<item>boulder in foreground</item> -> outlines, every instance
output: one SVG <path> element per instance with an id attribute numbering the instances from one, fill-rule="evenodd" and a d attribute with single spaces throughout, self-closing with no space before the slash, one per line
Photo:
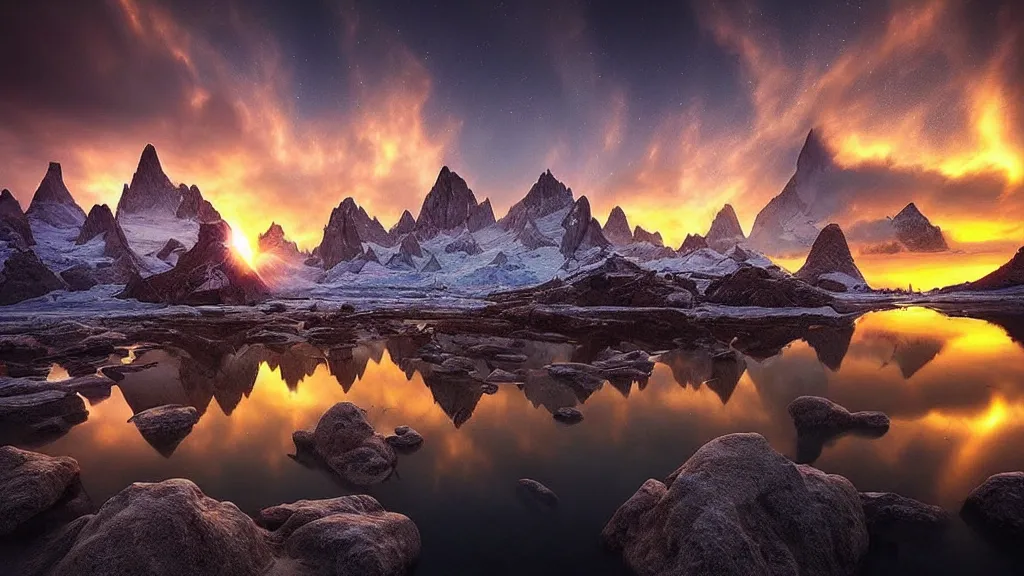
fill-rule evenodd
<path id="1" fill-rule="evenodd" d="M 859 495 L 851 483 L 844 478 L 793 463 L 770 447 L 766 439 L 757 434 L 730 434 L 708 442 L 663 483 L 653 479 L 647 481 L 637 493 L 618 509 L 601 534 L 609 548 L 622 552 L 627 565 L 639 576 L 753 575 L 812 574 L 822 576 L 848 576 L 857 572 L 859 561 L 868 549 L 868 534 Z"/>
<path id="2" fill-rule="evenodd" d="M 995 543 L 1020 553 L 1024 540 L 1024 472 L 1017 471 L 997 474 L 990 477 L 970 493 L 961 510 L 961 516 L 968 522 Z"/>
<path id="3" fill-rule="evenodd" d="M 19 449 L 12 446 L 2 446 L 0 450 L 0 538 L 16 532 L 28 522 L 54 507 L 78 479 L 80 470 L 78 464 L 74 459 L 66 457 L 52 457 Z"/>
<path id="4" fill-rule="evenodd" d="M 372 497 L 365 495 L 353 495 L 326 500 L 304 500 L 263 509 L 259 515 L 259 523 L 272 531 L 271 538 L 284 555 L 299 561 L 305 566 L 317 568 L 316 574 L 347 576 L 395 576 L 408 574 L 418 558 L 421 547 L 420 534 L 414 523 L 404 515 L 388 512 Z"/>

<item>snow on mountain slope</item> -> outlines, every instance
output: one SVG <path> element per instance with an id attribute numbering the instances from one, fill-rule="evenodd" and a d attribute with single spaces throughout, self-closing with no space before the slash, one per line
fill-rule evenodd
<path id="1" fill-rule="evenodd" d="M 186 249 L 192 249 L 198 238 L 200 223 L 194 220 L 181 219 L 171 215 L 155 213 L 139 213 L 137 214 L 119 214 L 118 220 L 132 249 L 142 258 L 147 268 L 155 273 L 169 269 L 171 265 L 156 257 L 156 253 L 160 251 L 171 237 L 183 244 Z"/>

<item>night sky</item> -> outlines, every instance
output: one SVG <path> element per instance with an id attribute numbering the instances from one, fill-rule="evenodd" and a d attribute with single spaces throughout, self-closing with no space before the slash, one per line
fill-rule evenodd
<path id="1" fill-rule="evenodd" d="M 171 180 L 198 185 L 231 223 L 253 237 L 275 219 L 306 248 L 316 245 L 331 208 L 350 195 L 390 227 L 406 207 L 415 213 L 443 163 L 464 176 L 480 200 L 490 196 L 499 218 L 546 169 L 591 201 L 600 220 L 618 203 L 634 223 L 658 230 L 674 245 L 689 232 L 704 233 L 717 209 L 731 201 L 748 231 L 758 210 L 786 184 L 807 130 L 818 127 L 850 172 L 849 201 L 835 219 L 846 225 L 891 214 L 912 200 L 962 249 L 1010 251 L 1024 242 L 1024 7 L 1018 2 L 741 2 L 371 1 L 69 1 L 3 2 L 0 22 L 0 180 L 26 207 L 50 160 L 62 162 L 66 182 L 84 209 L 97 202 L 115 203 L 146 142 L 155 144 Z"/>

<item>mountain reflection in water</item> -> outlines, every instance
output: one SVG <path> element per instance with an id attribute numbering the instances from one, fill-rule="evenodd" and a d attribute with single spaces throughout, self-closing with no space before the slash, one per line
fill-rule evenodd
<path id="1" fill-rule="evenodd" d="M 708 440 L 733 431 L 760 431 L 779 451 L 796 458 L 798 442 L 786 406 L 799 395 L 825 396 L 853 411 L 882 410 L 892 418 L 891 430 L 882 438 L 842 437 L 815 448 L 814 466 L 847 477 L 860 491 L 892 491 L 955 511 L 970 490 L 993 473 L 1024 468 L 1024 349 L 1007 334 L 1020 335 L 1018 318 L 1003 318 L 999 325 L 976 319 L 946 317 L 923 308 L 867 314 L 851 329 L 815 328 L 773 357 L 755 358 L 724 349 L 680 348 L 662 353 L 648 382 L 612 382 L 591 393 L 534 373 L 521 384 L 502 384 L 490 395 L 476 381 L 435 374 L 418 357 L 421 343 L 402 337 L 323 351 L 303 341 L 284 348 L 254 344 L 218 358 L 201 359 L 177 349 L 135 349 L 133 366 L 151 366 L 125 376 L 108 398 L 91 405 L 88 420 L 41 450 L 78 458 L 85 488 L 100 502 L 133 482 L 187 476 L 214 498 L 233 501 L 250 514 L 264 506 L 304 498 L 327 498 L 351 491 L 323 473 L 293 462 L 292 431 L 313 427 L 326 408 L 343 399 L 363 407 L 378 431 L 409 424 L 427 439 L 420 452 L 400 457 L 396 476 L 369 491 L 388 508 L 412 516 L 424 537 L 420 574 L 490 571 L 494 573 L 557 572 L 622 573 L 620 562 L 600 550 L 598 533 L 613 511 L 649 477 L 663 478 Z M 203 414 L 191 434 L 166 458 L 152 448 L 126 420 L 135 412 L 167 403 L 191 404 Z M 519 477 L 536 477 L 563 497 L 557 518 L 536 519 L 518 506 L 513 489 Z M 524 367 L 538 370 L 551 363 L 578 360 L 586 346 L 528 341 L 523 344 Z M 559 424 L 550 415 L 559 408 L 577 405 L 587 418 L 572 428 Z M 953 574 L 966 565 L 988 566 L 985 559 L 971 558 L 938 567 Z M 493 366 L 478 359 L 484 374 Z"/>

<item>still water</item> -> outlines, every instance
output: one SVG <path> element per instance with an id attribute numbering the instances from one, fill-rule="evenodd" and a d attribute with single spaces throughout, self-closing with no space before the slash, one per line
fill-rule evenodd
<path id="1" fill-rule="evenodd" d="M 329 498 L 353 492 L 320 471 L 305 468 L 293 459 L 292 431 L 315 426 L 320 415 L 335 402 L 349 400 L 366 409 L 375 428 L 385 433 L 397 425 L 411 425 L 427 439 L 419 452 L 401 456 L 395 477 L 367 491 L 389 509 L 411 516 L 422 534 L 423 550 L 417 574 L 625 574 L 619 559 L 601 550 L 598 534 L 610 515 L 648 478 L 666 476 L 708 440 L 730 432 L 757 431 L 779 451 L 798 458 L 795 434 L 785 406 L 804 393 L 828 397 L 851 410 L 882 410 L 893 419 L 889 433 L 878 439 L 843 437 L 811 453 L 815 467 L 847 477 L 861 491 L 892 491 L 955 511 L 971 489 L 993 473 L 1024 469 L 1024 349 L 1000 326 L 976 319 L 949 318 L 923 308 L 872 313 L 859 319 L 852 334 L 833 335 L 824 343 L 793 342 L 777 356 L 765 359 L 743 358 L 724 383 L 708 385 L 708 358 L 682 351 L 664 353 L 647 385 L 623 389 L 606 384 L 580 404 L 586 420 L 572 427 L 555 422 L 550 411 L 580 402 L 571 390 L 500 385 L 497 394 L 431 391 L 418 372 L 403 369 L 392 359 L 400 343 L 375 342 L 357 347 L 341 361 L 301 343 L 281 354 L 250 347 L 231 359 L 231 367 L 204 372 L 178 351 L 150 350 L 132 356 L 134 364 L 154 366 L 128 376 L 107 398 L 91 405 L 89 419 L 41 451 L 75 457 L 81 463 L 83 484 L 94 500 L 100 503 L 132 482 L 187 477 L 214 498 L 233 501 L 245 512 L 299 499 Z M 901 550 L 895 566 L 873 572 L 1010 573 L 1001 559 L 957 520 L 941 550 Z M 168 457 L 155 451 L 126 420 L 136 411 L 167 403 L 192 403 L 204 414 L 194 430 Z M 517 478 L 536 478 L 560 495 L 561 505 L 553 514 L 524 505 L 515 492 Z M 541 364 L 571 358 L 572 344 L 537 344 L 530 349 Z M 220 379 L 212 399 L 196 381 Z"/>

